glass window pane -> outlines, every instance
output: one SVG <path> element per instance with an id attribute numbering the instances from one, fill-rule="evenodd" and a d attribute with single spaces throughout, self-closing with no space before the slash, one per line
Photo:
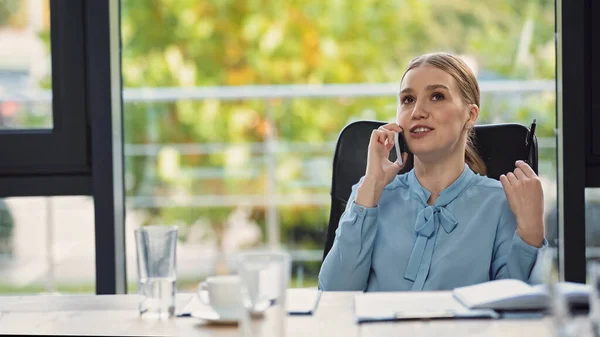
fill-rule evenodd
<path id="1" fill-rule="evenodd" d="M 0 199 L 0 276 L 0 294 L 75 293 L 95 293 L 95 262 L 94 207 L 92 197 L 20 197 Z"/>
<path id="2" fill-rule="evenodd" d="M 185 286 L 192 287 L 206 275 L 229 271 L 228 256 L 242 248 L 281 244 L 293 252 L 294 286 L 315 286 L 323 250 L 329 213 L 332 157 L 337 135 L 345 125 L 358 119 L 394 120 L 399 81 L 409 60 L 420 54 L 442 50 L 458 55 L 473 68 L 482 90 L 479 124 L 515 122 L 529 126 L 534 118 L 538 121 L 539 169 L 543 182 L 547 213 L 556 206 L 555 81 L 554 0 L 513 2 L 469 0 L 363 2 L 351 0 L 332 1 L 309 0 L 298 3 L 275 1 L 226 2 L 213 0 L 185 3 L 124 0 L 122 4 L 123 68 L 128 221 L 135 227 L 153 223 L 178 224 L 182 232 L 178 265 Z M 128 263 L 130 272 L 136 264 Z"/>
<path id="3" fill-rule="evenodd" d="M 3 0 L 0 4 L 0 47 L 0 80 L 0 131 L 10 129 L 53 128 L 52 112 L 50 38 L 49 0 Z"/>

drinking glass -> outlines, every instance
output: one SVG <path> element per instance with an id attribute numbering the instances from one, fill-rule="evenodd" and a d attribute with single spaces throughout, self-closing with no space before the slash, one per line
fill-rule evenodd
<path id="1" fill-rule="evenodd" d="M 285 252 L 277 252 L 261 251 L 241 253 L 237 258 L 237 271 L 241 281 L 240 291 L 246 314 L 241 321 L 243 334 L 247 336 L 259 335 L 280 336 L 285 336 L 285 322 L 287 314 L 285 302 L 287 289 L 290 281 L 291 269 L 291 256 Z M 265 322 L 257 325 L 251 321 L 263 316 L 267 316 Z M 252 331 L 252 329 L 259 329 L 263 332 Z"/>
<path id="2" fill-rule="evenodd" d="M 146 318 L 164 318 L 173 317 L 175 313 L 176 275 L 176 249 L 178 229 L 173 226 L 166 226 L 154 225 L 140 228 L 135 230 L 135 236 L 137 256 L 138 290 L 144 297 L 139 306 L 139 311 L 140 315 Z"/>

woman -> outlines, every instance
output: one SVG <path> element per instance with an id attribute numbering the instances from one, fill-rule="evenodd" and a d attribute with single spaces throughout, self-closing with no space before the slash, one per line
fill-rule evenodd
<path id="1" fill-rule="evenodd" d="M 514 171 L 500 177 L 500 182 L 485 176 L 486 166 L 473 147 L 474 125 L 479 115 L 480 93 L 476 77 L 463 61 L 447 53 L 435 53 L 421 56 L 411 61 L 402 77 L 396 123 L 387 124 L 373 131 L 370 139 L 366 174 L 353 188 L 346 210 L 341 218 L 334 243 L 321 268 L 319 282 L 322 290 L 402 291 L 407 290 L 443 290 L 503 278 L 514 278 L 529 282 L 540 248 L 548 246 L 544 236 L 542 187 L 539 179 L 530 166 L 521 161 L 516 162 Z M 402 132 L 407 144 L 414 156 L 414 168 L 406 174 L 397 175 L 403 166 L 388 160 L 389 151 L 394 148 L 394 132 Z"/>

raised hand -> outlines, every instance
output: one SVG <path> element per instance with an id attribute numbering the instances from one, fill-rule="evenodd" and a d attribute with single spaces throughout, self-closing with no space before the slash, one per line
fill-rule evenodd
<path id="1" fill-rule="evenodd" d="M 404 130 L 395 123 L 390 123 L 380 127 L 372 132 L 368 149 L 368 155 L 367 166 L 364 180 L 359 189 L 356 199 L 356 203 L 366 207 L 373 207 L 377 205 L 382 192 L 385 186 L 391 182 L 398 173 L 404 166 L 397 161 L 392 163 L 389 159 L 389 154 L 394 146 L 394 136 L 396 132 L 400 133 Z M 407 158 L 407 152 L 402 154 L 402 162 L 405 163 Z"/>
<path id="2" fill-rule="evenodd" d="M 544 223 L 543 219 L 544 207 L 544 202 L 542 186 L 541 182 L 539 178 L 528 164 L 522 161 L 517 161 L 515 170 L 499 177 L 502 184 L 510 207 L 517 220 L 517 233 L 521 238 L 525 242 L 532 246 L 541 247 L 544 239 Z"/>

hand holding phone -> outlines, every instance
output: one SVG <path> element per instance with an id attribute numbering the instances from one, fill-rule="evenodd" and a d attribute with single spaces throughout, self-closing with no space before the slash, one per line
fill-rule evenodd
<path id="1" fill-rule="evenodd" d="M 367 165 L 365 175 L 363 182 L 359 188 L 355 202 L 360 205 L 367 207 L 372 207 L 378 203 L 382 192 L 385 186 L 389 184 L 403 167 L 406 160 L 407 153 L 402 151 L 404 148 L 404 140 L 401 134 L 403 130 L 400 126 L 395 123 L 390 123 L 373 130 L 370 140 L 367 157 Z M 397 161 L 392 163 L 389 159 L 389 155 L 394 147 L 397 155 Z"/>

